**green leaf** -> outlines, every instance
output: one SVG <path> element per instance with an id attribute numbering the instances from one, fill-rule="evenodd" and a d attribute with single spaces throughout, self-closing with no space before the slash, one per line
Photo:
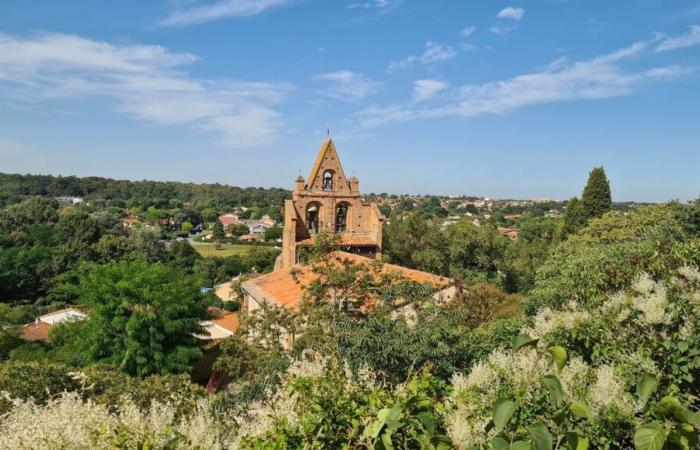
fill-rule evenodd
<path id="1" fill-rule="evenodd" d="M 661 450 L 666 442 L 667 432 L 663 425 L 656 422 L 652 422 L 641 426 L 635 431 L 634 441 L 636 450 Z"/>
<path id="2" fill-rule="evenodd" d="M 559 380 L 556 376 L 552 375 L 545 375 L 543 378 L 543 382 L 549 391 L 556 406 L 559 407 L 563 401 L 563 391 L 562 386 Z"/>
<path id="3" fill-rule="evenodd" d="M 512 344 L 513 351 L 517 351 L 522 348 L 526 346 L 535 345 L 538 341 L 538 339 L 532 339 L 529 335 L 525 334 L 520 334 L 513 339 Z"/>
<path id="4" fill-rule="evenodd" d="M 551 435 L 549 431 L 545 425 L 541 423 L 535 423 L 535 424 L 528 426 L 527 430 L 533 442 L 535 450 L 552 450 L 553 440 Z"/>
<path id="5" fill-rule="evenodd" d="M 491 449 L 494 450 L 509 450 L 509 444 L 507 440 L 502 437 L 499 436 L 495 437 L 491 440 Z"/>
<path id="6" fill-rule="evenodd" d="M 503 398 L 496 401 L 494 405 L 493 411 L 493 415 L 494 429 L 495 433 L 500 433 L 505 427 L 513 415 L 515 411 L 517 406 L 513 401 Z"/>
<path id="7" fill-rule="evenodd" d="M 510 447 L 510 450 L 531 450 L 531 446 L 529 442 L 520 440 L 513 442 Z"/>
<path id="8" fill-rule="evenodd" d="M 661 399 L 657 405 L 656 409 L 659 414 L 666 418 L 676 418 L 682 420 L 683 414 L 685 411 L 685 409 L 677 398 L 672 396 L 666 396 Z"/>
<path id="9" fill-rule="evenodd" d="M 570 411 L 578 417 L 582 418 L 586 418 L 592 421 L 593 419 L 591 411 L 585 403 L 581 401 L 573 401 L 570 407 Z"/>
<path id="10" fill-rule="evenodd" d="M 589 446 L 589 441 L 587 437 L 582 436 L 575 432 L 566 433 L 566 441 L 568 445 L 570 450 L 587 450 Z"/>
<path id="11" fill-rule="evenodd" d="M 436 435 L 431 438 L 431 443 L 435 450 L 450 450 L 452 446 L 452 442 L 449 437 L 440 435 Z"/>
<path id="12" fill-rule="evenodd" d="M 645 405 L 658 386 L 659 380 L 655 376 L 648 373 L 645 373 L 642 378 L 637 385 L 636 390 L 639 399 L 643 407 Z"/>
<path id="13" fill-rule="evenodd" d="M 559 346 L 552 346 L 547 349 L 547 351 L 555 362 L 559 371 L 561 371 L 566 364 L 568 359 L 567 351 L 563 347 Z"/>
<path id="14" fill-rule="evenodd" d="M 430 436 L 433 435 L 435 430 L 434 423 L 434 419 L 432 414 L 425 412 L 420 412 L 416 416 Z"/>

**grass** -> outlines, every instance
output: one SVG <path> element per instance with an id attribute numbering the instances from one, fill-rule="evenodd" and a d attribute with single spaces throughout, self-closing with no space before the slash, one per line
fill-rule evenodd
<path id="1" fill-rule="evenodd" d="M 243 255 L 248 253 L 253 246 L 247 245 L 233 245 L 225 244 L 221 245 L 220 249 L 215 249 L 215 244 L 201 243 L 192 243 L 194 248 L 201 256 L 208 257 L 226 257 L 236 255 Z"/>

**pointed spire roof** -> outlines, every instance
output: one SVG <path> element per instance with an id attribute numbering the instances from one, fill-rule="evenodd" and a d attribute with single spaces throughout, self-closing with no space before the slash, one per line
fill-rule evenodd
<path id="1" fill-rule="evenodd" d="M 349 188 L 348 183 L 343 170 L 334 144 L 331 138 L 327 138 L 322 144 L 308 178 L 307 179 L 308 186 L 313 189 L 313 188 L 317 181 L 322 179 L 324 170 L 332 170 L 335 175 L 335 183 L 338 183 L 339 188 L 344 184 L 347 190 Z"/>

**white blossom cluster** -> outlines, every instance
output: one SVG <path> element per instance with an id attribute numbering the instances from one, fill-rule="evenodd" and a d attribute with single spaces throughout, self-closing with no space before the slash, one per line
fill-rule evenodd
<path id="1" fill-rule="evenodd" d="M 686 317 L 678 313 L 679 305 L 670 300 L 667 286 L 642 273 L 633 283 L 630 290 L 611 295 L 601 304 L 587 308 L 572 302 L 559 311 L 544 307 L 521 332 L 539 340 L 536 348 L 525 348 L 516 352 L 499 349 L 491 353 L 488 358 L 475 364 L 468 373 L 455 375 L 452 380 L 453 393 L 446 402 L 448 432 L 457 448 L 469 448 L 474 445 L 485 445 L 490 441 L 493 431 L 488 431 L 495 401 L 500 398 L 508 398 L 525 408 L 533 406 L 549 397 L 542 381 L 544 375 L 555 374 L 560 380 L 566 401 L 584 401 L 595 418 L 604 417 L 610 421 L 632 421 L 641 406 L 630 393 L 643 373 L 661 376 L 661 372 L 652 358 L 651 349 L 636 344 L 641 336 L 658 341 L 667 337 L 667 330 L 678 327 L 680 336 L 692 337 L 696 332 L 694 317 Z M 549 345 L 566 345 L 553 340 L 557 332 L 576 330 L 602 332 L 609 347 L 605 361 L 586 362 L 580 357 L 572 357 L 561 371 L 557 371 L 546 351 Z M 678 272 L 691 285 L 682 301 L 692 301 L 700 291 L 700 271 L 684 267 Z"/>
<path id="2" fill-rule="evenodd" d="M 64 393 L 57 397 L 50 399 L 46 405 L 38 405 L 31 401 L 13 400 L 13 409 L 0 419 L 0 449 L 57 449 L 163 448 L 177 439 L 179 448 L 201 449 L 224 449 L 235 448 L 234 436 L 230 433 L 231 425 L 212 415 L 208 401 L 204 400 L 197 406 L 195 414 L 187 415 L 179 420 L 175 420 L 175 406 L 154 402 L 148 410 L 142 411 L 132 402 L 126 399 L 112 412 L 105 406 L 81 399 L 78 393 Z"/>

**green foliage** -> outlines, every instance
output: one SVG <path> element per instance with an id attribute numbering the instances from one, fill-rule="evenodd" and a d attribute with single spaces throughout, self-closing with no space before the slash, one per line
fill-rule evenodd
<path id="1" fill-rule="evenodd" d="M 564 225 L 563 230 L 565 234 L 573 234 L 585 226 L 588 220 L 589 216 L 585 208 L 582 203 L 577 197 L 573 197 L 567 204 L 564 219 Z"/>
<path id="2" fill-rule="evenodd" d="M 592 220 L 588 226 L 556 247 L 544 265 L 538 269 L 535 286 L 526 303 L 526 311 L 531 312 L 542 306 L 560 306 L 569 301 L 586 302 L 597 302 L 607 293 L 624 288 L 643 270 L 656 278 L 666 279 L 673 273 L 673 269 L 693 261 L 676 250 L 675 243 L 683 242 L 687 237 L 678 218 L 678 205 L 661 205 L 643 209 L 625 216 L 609 214 L 599 219 Z"/>
<path id="3" fill-rule="evenodd" d="M 274 227 L 269 228 L 265 231 L 264 236 L 264 240 L 267 242 L 274 242 L 280 239 L 282 239 L 283 232 L 283 228 L 278 226 L 274 226 Z"/>
<path id="4" fill-rule="evenodd" d="M 113 364 L 128 373 L 141 376 L 155 373 L 188 372 L 192 362 L 201 356 L 198 340 L 192 334 L 201 333 L 199 321 L 208 317 L 206 297 L 202 296 L 194 280 L 179 270 L 159 263 L 149 264 L 143 261 L 115 263 L 102 266 L 92 266 L 80 280 L 78 301 L 90 309 L 89 318 L 75 330 L 78 346 L 89 361 Z"/>
<path id="5" fill-rule="evenodd" d="M 587 218 L 593 218 L 600 217 L 604 214 L 612 209 L 612 200 L 611 196 L 610 185 L 605 173 L 603 167 L 595 167 L 589 174 L 588 182 L 584 189 L 581 199 L 581 206 L 582 206 Z"/>

